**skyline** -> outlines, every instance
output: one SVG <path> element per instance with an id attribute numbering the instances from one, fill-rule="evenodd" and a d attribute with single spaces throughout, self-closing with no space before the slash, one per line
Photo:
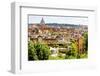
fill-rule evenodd
<path id="1" fill-rule="evenodd" d="M 32 15 L 34 16 L 29 16 L 28 19 L 28 24 L 39 23 L 40 23 L 41 19 L 43 18 L 46 24 L 47 23 L 52 23 L 65 24 L 69 24 L 82 25 L 88 25 L 88 18 L 86 17 L 75 17 L 67 16 L 69 17 L 65 16 L 67 17 L 62 17 L 58 16 L 60 17 L 54 16 L 38 16 Z"/>

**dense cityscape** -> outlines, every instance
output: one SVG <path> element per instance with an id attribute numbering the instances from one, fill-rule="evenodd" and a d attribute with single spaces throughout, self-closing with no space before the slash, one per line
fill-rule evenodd
<path id="1" fill-rule="evenodd" d="M 74 59 L 87 58 L 88 48 L 88 27 L 87 25 L 83 25 L 67 24 L 51 23 L 45 23 L 45 20 L 42 18 L 40 22 L 41 23 L 29 24 L 28 25 L 28 60 L 51 60 L 68 59 Z"/>

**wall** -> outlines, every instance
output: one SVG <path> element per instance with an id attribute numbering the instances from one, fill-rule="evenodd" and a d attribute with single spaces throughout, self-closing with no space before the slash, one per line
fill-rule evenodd
<path id="1" fill-rule="evenodd" d="M 100 25 L 99 27 L 100 21 L 99 23 L 100 17 L 100 6 L 99 2 L 100 4 L 99 0 L 1 0 L 0 3 L 0 11 L 1 9 L 0 14 L 0 76 L 13 76 L 13 74 L 9 73 L 10 65 L 10 54 L 11 56 L 10 51 L 11 53 L 10 49 L 11 45 L 10 41 L 11 43 L 10 37 L 11 39 L 10 35 L 11 37 L 11 14 L 10 9 L 11 11 L 10 4 L 10 3 L 14 1 L 21 2 L 27 2 L 31 3 L 31 2 L 35 4 L 33 5 L 41 6 L 45 6 L 50 7 L 48 6 L 57 7 L 64 7 L 68 5 L 85 6 L 95 6 L 97 9 L 97 17 L 96 15 L 97 23 L 96 29 L 97 35 L 97 41 L 96 39 L 97 45 L 96 43 L 97 47 L 96 49 L 97 53 L 97 67 L 98 68 L 89 70 L 83 69 L 76 69 L 58 72 L 46 73 L 39 73 L 31 74 L 27 75 L 29 74 L 23 74 L 26 76 L 32 76 L 30 75 L 39 76 L 65 76 L 69 75 L 72 76 L 72 75 L 76 76 L 74 75 L 81 76 L 79 75 L 84 76 L 91 76 L 89 75 L 93 76 L 97 76 L 99 75 L 100 67 L 100 58 L 99 60 L 100 54 L 99 56 L 100 52 L 99 47 L 100 37 L 99 32 L 100 34 Z"/>

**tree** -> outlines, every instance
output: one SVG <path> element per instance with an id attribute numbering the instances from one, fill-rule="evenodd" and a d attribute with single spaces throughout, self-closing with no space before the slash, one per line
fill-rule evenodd
<path id="1" fill-rule="evenodd" d="M 29 41 L 28 46 L 28 56 L 29 54 L 28 59 L 31 60 L 48 60 L 50 53 L 50 49 L 46 44 L 42 44 L 38 43 L 33 44 L 32 41 Z"/>
<path id="2" fill-rule="evenodd" d="M 86 53 L 88 50 L 88 33 L 86 31 L 84 34 L 84 47 Z"/>
<path id="3" fill-rule="evenodd" d="M 45 44 L 43 44 L 37 43 L 35 46 L 37 54 L 39 60 L 48 60 L 50 54 L 50 50 L 48 46 Z"/>
<path id="4" fill-rule="evenodd" d="M 83 45 L 84 49 L 83 52 L 78 56 L 81 58 L 87 58 L 88 48 L 88 32 L 84 32 L 83 36 L 84 40 L 83 38 L 84 44 Z"/>
<path id="5" fill-rule="evenodd" d="M 81 40 L 79 46 L 80 44 L 79 48 L 80 46 L 79 51 L 77 58 L 86 58 L 87 57 L 88 45 L 88 32 L 84 32 L 82 37 L 83 38 L 79 40 Z"/>
<path id="6" fill-rule="evenodd" d="M 77 41 L 76 43 L 73 39 L 73 41 L 71 41 L 70 48 L 66 53 L 66 54 L 65 58 L 68 59 L 73 58 L 77 58 L 78 52 Z"/>
<path id="7" fill-rule="evenodd" d="M 32 45 L 34 45 L 31 40 L 30 42 L 29 40 L 28 45 L 28 60 L 38 60 L 38 58 L 36 54 L 36 50 L 34 46 Z"/>

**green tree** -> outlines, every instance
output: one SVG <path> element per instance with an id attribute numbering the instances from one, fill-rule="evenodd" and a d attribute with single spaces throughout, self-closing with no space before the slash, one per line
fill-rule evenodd
<path id="1" fill-rule="evenodd" d="M 65 59 L 68 59 L 77 58 L 78 52 L 77 41 L 76 43 L 73 39 L 73 41 L 71 41 L 70 48 L 66 53 Z"/>
<path id="2" fill-rule="evenodd" d="M 42 44 L 38 43 L 33 44 L 32 41 L 29 41 L 28 46 L 28 56 L 29 60 L 48 60 L 50 53 L 50 49 L 46 44 Z"/>
<path id="3" fill-rule="evenodd" d="M 37 43 L 35 46 L 37 54 L 39 60 L 48 60 L 50 54 L 50 50 L 48 46 L 45 44 L 43 44 Z"/>
<path id="4" fill-rule="evenodd" d="M 85 32 L 84 35 L 84 47 L 86 53 L 88 50 L 88 32 Z"/>
<path id="5" fill-rule="evenodd" d="M 36 54 L 36 50 L 34 46 L 32 45 L 34 45 L 31 40 L 30 42 L 29 40 L 28 45 L 28 60 L 38 60 L 38 58 Z"/>

